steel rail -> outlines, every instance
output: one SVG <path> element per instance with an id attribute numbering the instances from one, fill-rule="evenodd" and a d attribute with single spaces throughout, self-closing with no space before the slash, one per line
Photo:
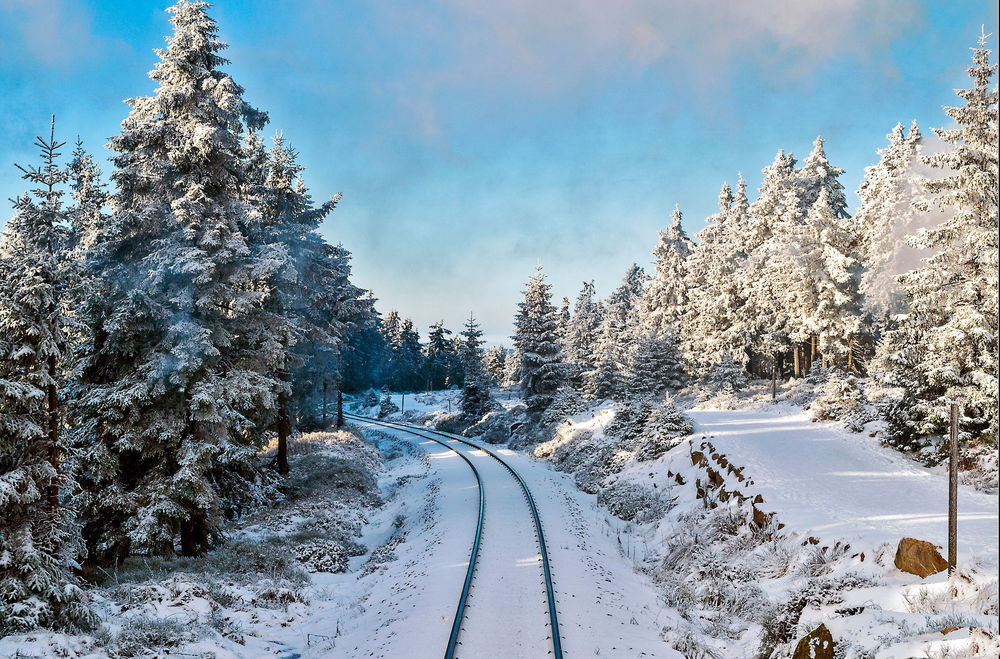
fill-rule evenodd
<path id="1" fill-rule="evenodd" d="M 375 422 L 383 426 L 416 433 L 428 433 L 456 441 L 483 452 L 496 460 L 514 477 L 521 487 L 530 508 L 535 528 L 541 556 L 548 608 L 550 626 L 552 630 L 553 651 L 555 659 L 563 659 L 556 606 L 555 595 L 549 560 L 539 514 L 532 495 L 523 477 L 507 462 L 492 451 L 485 447 L 453 434 L 403 423 L 376 421 L 370 418 L 350 413 L 349 416 L 368 422 Z M 425 436 L 425 438 L 442 443 L 441 441 Z"/>
<path id="2" fill-rule="evenodd" d="M 373 419 L 350 414 L 345 412 L 345 416 L 354 417 L 358 420 L 374 425 L 408 432 L 416 436 L 433 441 L 452 451 L 464 460 L 471 469 L 476 479 L 479 492 L 479 501 L 477 522 L 475 535 L 470 554 L 469 566 L 467 570 L 445 653 L 444 659 L 455 659 L 461 625 L 465 612 L 480 548 L 483 527 L 485 503 L 485 491 L 478 469 L 466 455 L 441 440 L 425 435 L 418 429 L 403 427 Z"/>

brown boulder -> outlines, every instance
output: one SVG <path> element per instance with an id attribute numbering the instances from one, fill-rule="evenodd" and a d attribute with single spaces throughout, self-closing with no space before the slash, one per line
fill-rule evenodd
<path id="1" fill-rule="evenodd" d="M 902 538 L 899 543 L 895 557 L 895 566 L 900 570 L 923 578 L 942 571 L 948 568 L 948 563 L 940 554 L 937 547 L 932 543 L 912 538 Z"/>
<path id="2" fill-rule="evenodd" d="M 797 644 L 791 659 L 833 659 L 834 655 L 835 643 L 830 632 L 823 623 L 821 625 L 802 638 Z"/>

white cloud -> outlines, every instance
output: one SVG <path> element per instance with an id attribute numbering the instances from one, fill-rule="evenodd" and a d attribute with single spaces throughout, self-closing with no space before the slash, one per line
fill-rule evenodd
<path id="1" fill-rule="evenodd" d="M 89 59 L 98 47 L 98 42 L 90 30 L 90 17 L 81 3 L 70 0 L 0 0 L 0 53 L 4 58 L 29 59 L 48 67 L 70 67 L 79 61 Z"/>

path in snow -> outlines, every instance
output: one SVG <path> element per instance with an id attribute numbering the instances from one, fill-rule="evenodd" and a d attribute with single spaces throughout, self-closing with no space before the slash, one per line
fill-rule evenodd
<path id="1" fill-rule="evenodd" d="M 708 436 L 718 451 L 748 471 L 766 502 L 760 506 L 764 511 L 777 511 L 778 520 L 797 530 L 807 531 L 819 537 L 844 539 L 859 547 L 873 547 L 884 542 L 894 545 L 905 535 L 946 546 L 948 487 L 947 477 L 919 466 L 901 454 L 878 445 L 877 441 L 863 434 L 850 433 L 827 423 L 813 423 L 802 411 L 779 407 L 772 411 L 690 411 L 699 432 Z M 976 559 L 993 566 L 997 565 L 998 498 L 963 486 L 959 496 L 959 560 Z"/>

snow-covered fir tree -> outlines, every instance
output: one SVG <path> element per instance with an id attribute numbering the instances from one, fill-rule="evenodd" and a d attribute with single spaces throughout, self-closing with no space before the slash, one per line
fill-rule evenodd
<path id="1" fill-rule="evenodd" d="M 836 207 L 831 201 L 827 188 L 822 187 L 795 239 L 799 252 L 794 264 L 795 270 L 790 283 L 793 305 L 796 311 L 791 318 L 791 340 L 802 343 L 814 336 L 825 367 L 837 367 L 854 370 L 853 352 L 861 330 L 861 300 L 859 291 L 860 263 L 855 252 L 856 238 L 849 220 L 838 216 Z"/>
<path id="2" fill-rule="evenodd" d="M 505 379 L 506 371 L 506 361 L 509 354 L 502 344 L 486 348 L 484 355 L 484 364 L 491 386 L 502 386 Z"/>
<path id="3" fill-rule="evenodd" d="M 688 259 L 685 276 L 685 285 L 688 291 L 689 303 L 681 325 L 682 348 L 688 365 L 696 374 L 703 376 L 725 357 L 744 359 L 750 329 L 742 312 L 745 299 L 741 284 L 745 281 L 738 275 L 747 258 L 743 243 L 750 219 L 745 180 L 740 176 L 735 197 L 728 184 L 723 184 L 719 198 L 719 213 L 708 218 L 706 227 L 697 234 L 698 244 Z"/>
<path id="4" fill-rule="evenodd" d="M 539 266 L 525 287 L 523 302 L 518 303 L 513 340 L 519 355 L 519 369 L 521 393 L 531 413 L 540 414 L 550 405 L 557 390 L 564 385 L 565 366 L 558 335 L 558 316 L 551 300 L 551 287 Z"/>
<path id="5" fill-rule="evenodd" d="M 113 561 L 133 552 L 199 554 L 218 536 L 221 520 L 261 497 L 262 476 L 256 461 L 259 437 L 249 415 L 262 408 L 274 410 L 276 384 L 268 375 L 272 365 L 259 362 L 260 351 L 242 336 L 262 301 L 252 276 L 264 265 L 250 249 L 244 230 L 250 223 L 241 137 L 246 128 L 260 129 L 267 117 L 242 99 L 243 89 L 218 67 L 224 65 L 216 22 L 206 14 L 207 3 L 182 0 L 171 8 L 173 30 L 150 77 L 159 84 L 153 96 L 130 99 L 131 112 L 109 145 L 116 153 L 111 217 L 91 251 L 91 268 L 109 284 L 108 299 L 85 314 L 96 338 L 80 364 L 82 394 L 76 403 L 78 440 L 83 454 L 81 511 L 85 512 L 85 534 L 94 559 Z"/>
<path id="6" fill-rule="evenodd" d="M 683 367 L 679 346 L 681 326 L 689 304 L 687 273 L 687 261 L 695 247 L 684 231 L 682 225 L 682 214 L 678 206 L 673 212 L 671 224 L 666 232 L 660 232 L 658 243 L 653 251 L 655 271 L 641 295 L 638 312 L 640 316 L 635 342 L 630 355 L 629 371 L 633 390 L 640 393 L 652 393 L 668 387 L 679 387 L 682 381 Z"/>
<path id="7" fill-rule="evenodd" d="M 425 356 L 424 369 L 424 376 L 427 381 L 425 388 L 433 390 L 443 389 L 450 384 L 456 384 L 451 376 L 454 369 L 454 364 L 458 358 L 454 350 L 454 346 L 451 337 L 452 331 L 444 327 L 444 321 L 438 321 L 430 326 L 427 343 L 424 349 Z"/>
<path id="8" fill-rule="evenodd" d="M 824 139 L 820 136 L 814 141 L 813 149 L 808 157 L 803 161 L 803 165 L 796 173 L 796 183 L 798 190 L 801 208 L 807 213 L 819 197 L 822 191 L 826 191 L 830 206 L 836 217 L 842 219 L 848 217 L 846 199 L 843 185 L 838 179 L 845 171 L 832 165 L 825 154 Z"/>
<path id="9" fill-rule="evenodd" d="M 594 299 L 596 291 L 593 280 L 584 283 L 582 288 L 575 301 L 570 321 L 563 342 L 565 355 L 569 363 L 573 364 L 578 372 L 584 373 L 593 369 L 596 363 L 594 351 L 597 343 L 603 318 L 603 311 L 600 302 Z"/>
<path id="10" fill-rule="evenodd" d="M 626 393 L 632 353 L 640 332 L 640 307 L 643 293 L 648 277 L 640 266 L 633 264 L 626 272 L 622 284 L 609 295 L 604 304 L 602 320 L 594 350 L 595 368 L 585 377 L 584 392 L 587 396 L 596 399 L 611 397 L 623 397 Z"/>
<path id="11" fill-rule="evenodd" d="M 97 233 L 104 224 L 105 216 L 105 208 L 109 199 L 106 183 L 103 182 L 101 169 L 91 154 L 85 150 L 81 141 L 77 141 L 70 161 L 66 167 L 72 202 L 68 209 L 70 221 L 70 242 L 73 248 L 86 249 L 94 243 Z"/>
<path id="12" fill-rule="evenodd" d="M 495 406 L 490 391 L 489 376 L 484 365 L 483 334 L 473 315 L 470 315 L 461 334 L 461 351 L 460 356 L 463 372 L 463 381 L 460 408 L 463 414 L 469 421 L 474 422 L 480 419 Z"/>
<path id="13" fill-rule="evenodd" d="M 682 226 L 682 214 L 678 206 L 673 212 L 670 226 L 667 231 L 660 231 L 658 242 L 653 251 L 654 263 L 654 272 L 643 292 L 638 310 L 642 315 L 640 332 L 656 336 L 678 335 L 682 319 L 686 314 L 688 303 L 688 289 L 686 280 L 687 260 L 694 250 L 695 245 L 687 236 Z"/>
<path id="14" fill-rule="evenodd" d="M 996 70 L 985 33 L 974 51 L 969 72 L 973 85 L 957 92 L 966 104 L 944 109 L 956 126 L 934 131 L 951 148 L 925 158 L 926 164 L 944 171 L 944 177 L 926 182 L 927 191 L 936 197 L 933 202 L 954 213 L 949 219 L 912 237 L 915 246 L 933 251 L 920 267 L 900 278 L 909 302 L 909 332 L 892 332 L 881 345 L 875 369 L 877 374 L 893 371 L 887 364 L 908 360 L 914 362 L 913 383 L 904 386 L 914 392 L 923 435 L 942 433 L 947 426 L 950 402 L 959 402 L 962 408 L 962 427 L 966 437 L 979 437 L 995 444 L 998 434 L 997 341 L 998 327 L 998 142 Z M 900 358 L 916 352 L 916 357 Z"/>
<path id="15" fill-rule="evenodd" d="M 45 627 L 67 629 L 91 626 L 95 621 L 74 572 L 83 547 L 72 509 L 65 506 L 65 494 L 74 483 L 63 462 L 67 450 L 60 392 L 68 370 L 68 335 L 73 324 L 69 291 L 74 274 L 65 261 L 70 223 L 63 205 L 61 185 L 68 175 L 55 163 L 62 145 L 54 139 L 54 126 L 49 138 L 37 140 L 43 159 L 40 166 L 22 168 L 25 178 L 35 187 L 15 201 L 15 213 L 0 239 L 0 636 Z"/>
<path id="16" fill-rule="evenodd" d="M 864 268 L 860 284 L 867 311 L 878 325 L 884 325 L 887 315 L 905 312 L 905 301 L 898 287 L 897 276 L 903 272 L 907 256 L 915 256 L 915 251 L 905 240 L 920 216 L 921 197 L 926 196 L 922 179 L 913 172 L 912 166 L 917 157 L 922 137 L 914 120 L 907 134 L 902 124 L 898 124 L 887 136 L 888 145 L 879 150 L 880 162 L 866 168 L 864 178 L 857 192 L 860 202 L 855 218 L 858 236 L 858 249 Z"/>

